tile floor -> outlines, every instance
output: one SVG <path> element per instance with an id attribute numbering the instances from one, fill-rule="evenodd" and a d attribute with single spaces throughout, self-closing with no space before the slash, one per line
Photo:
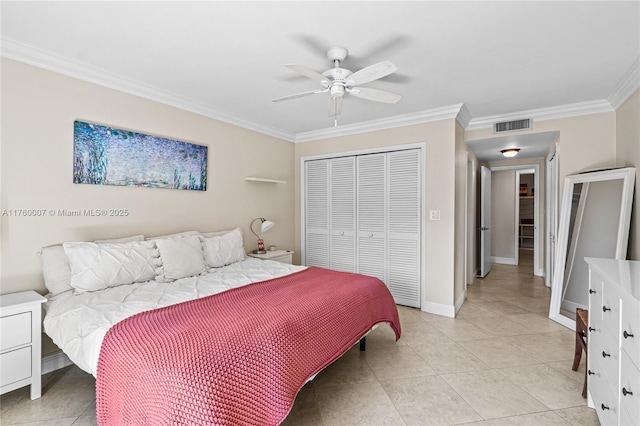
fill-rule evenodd
<path id="1" fill-rule="evenodd" d="M 428 314 L 412 308 L 399 307 L 402 326 L 402 338 L 394 343 L 392 330 L 385 325 L 379 327 L 367 337 L 367 350 L 363 354 L 355 347 L 321 373 L 301 390 L 285 425 L 345 425 L 354 424 L 389 425 L 599 425 L 595 411 L 588 408 L 581 394 L 584 375 L 584 357 L 579 372 L 571 371 L 575 335 L 571 331 L 547 318 L 550 293 L 541 279 L 532 276 L 532 262 L 527 260 L 527 252 L 523 252 L 520 266 L 493 265 L 493 271 L 484 279 L 477 279 L 468 289 L 468 299 L 455 319 Z M 0 424 L 61 425 L 95 425 L 95 383 L 94 378 L 73 366 L 43 376 L 43 397 L 31 402 L 27 387 L 4 395 L 0 399 Z"/>

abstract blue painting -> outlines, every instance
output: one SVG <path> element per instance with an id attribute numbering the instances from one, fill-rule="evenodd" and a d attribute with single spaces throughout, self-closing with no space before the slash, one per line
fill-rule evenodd
<path id="1" fill-rule="evenodd" d="M 205 191 L 207 178 L 207 161 L 208 147 L 180 141 L 128 131 L 80 121 L 74 121 L 74 153 L 73 182 L 79 184 L 88 184 L 147 187 Z"/>

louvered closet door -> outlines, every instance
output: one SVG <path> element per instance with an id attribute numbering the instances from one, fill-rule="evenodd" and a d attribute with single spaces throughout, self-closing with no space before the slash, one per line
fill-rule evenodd
<path id="1" fill-rule="evenodd" d="M 397 303 L 409 306 L 420 307 L 421 257 L 421 176 L 419 150 L 401 151 L 387 153 L 388 177 L 388 210 L 387 223 L 388 227 L 387 238 L 388 249 L 387 278 L 386 282 Z"/>
<path id="2" fill-rule="evenodd" d="M 355 272 L 356 249 L 355 232 L 355 194 L 356 190 L 355 183 L 355 156 L 332 159 L 330 163 L 330 247 L 329 251 L 330 263 L 330 269 L 349 272 Z"/>
<path id="3" fill-rule="evenodd" d="M 386 189 L 386 154 L 371 154 L 357 156 L 357 271 L 362 274 L 377 277 L 386 283 Z"/>
<path id="4" fill-rule="evenodd" d="M 305 162 L 305 248 L 306 266 L 312 266 L 329 267 L 329 208 L 328 195 L 329 187 L 328 183 L 329 175 L 329 160 L 315 160 Z"/>

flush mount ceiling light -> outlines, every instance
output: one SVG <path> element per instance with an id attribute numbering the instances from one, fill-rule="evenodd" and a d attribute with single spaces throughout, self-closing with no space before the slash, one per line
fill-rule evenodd
<path id="1" fill-rule="evenodd" d="M 516 148 L 508 148 L 510 149 L 505 149 L 500 151 L 505 157 L 510 158 L 515 156 L 519 153 L 520 149 Z"/>

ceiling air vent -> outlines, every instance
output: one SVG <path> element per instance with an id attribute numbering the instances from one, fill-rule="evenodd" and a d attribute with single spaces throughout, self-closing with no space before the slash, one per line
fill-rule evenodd
<path id="1" fill-rule="evenodd" d="M 531 119 L 523 119 L 521 120 L 516 120 L 512 121 L 495 123 L 494 128 L 494 133 L 499 133 L 520 130 L 531 129 Z"/>

